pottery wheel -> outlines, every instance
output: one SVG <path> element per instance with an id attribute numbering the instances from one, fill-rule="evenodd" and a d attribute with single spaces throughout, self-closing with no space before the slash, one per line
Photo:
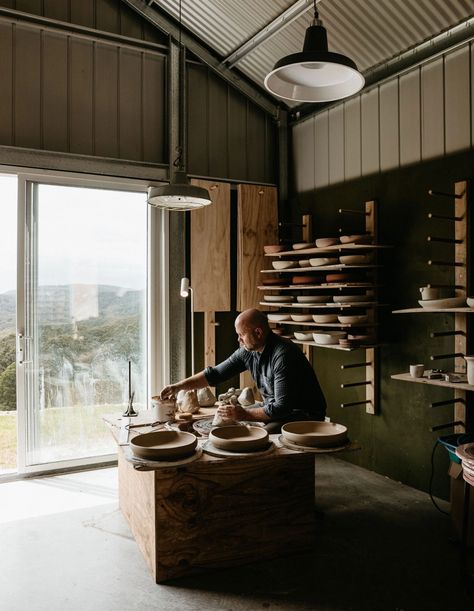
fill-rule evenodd
<path id="1" fill-rule="evenodd" d="M 296 450 L 304 452 L 319 453 L 325 453 L 336 452 L 348 449 L 357 449 L 348 439 L 344 444 L 339 446 L 327 447 L 323 447 L 305 446 L 297 444 L 288 440 L 281 435 L 277 438 L 281 445 L 289 449 Z"/>
<path id="2" fill-rule="evenodd" d="M 224 450 L 213 445 L 211 441 L 207 440 L 202 444 L 202 448 L 204 452 L 212 456 L 219 457 L 232 457 L 255 456 L 259 456 L 269 454 L 273 452 L 275 448 L 274 442 L 270 442 L 268 446 L 265 450 L 250 451 L 244 452 L 235 452 Z"/>
<path id="3" fill-rule="evenodd" d="M 212 428 L 215 428 L 215 425 L 212 425 L 213 419 L 213 418 L 202 419 L 198 421 L 193 422 L 192 425 L 193 430 L 200 435 L 207 438 Z M 264 423 L 258 422 L 243 421 L 236 424 L 249 424 L 253 426 L 264 426 Z"/>
<path id="4" fill-rule="evenodd" d="M 174 460 L 147 460 L 136 457 L 129 448 L 125 448 L 124 451 L 126 460 L 133 464 L 135 470 L 144 471 L 153 470 L 163 468 L 172 468 L 194 462 L 202 456 L 203 450 L 198 446 L 193 454 L 185 458 Z"/>

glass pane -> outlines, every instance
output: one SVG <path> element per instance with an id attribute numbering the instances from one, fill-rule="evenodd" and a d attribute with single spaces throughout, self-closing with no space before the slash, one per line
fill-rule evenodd
<path id="1" fill-rule="evenodd" d="M 147 274 L 147 207 L 145 194 L 39 184 L 35 190 L 32 224 L 32 258 L 27 338 L 29 369 L 29 389 L 28 464 L 35 464 L 115 453 L 115 445 L 101 418 L 102 414 L 123 411 L 129 395 L 128 364 L 131 360 L 132 387 L 135 392 L 134 403 L 138 409 L 147 404 L 146 314 Z"/>
<path id="2" fill-rule="evenodd" d="M 0 474 L 17 471 L 17 422 L 16 399 L 16 300 L 17 216 L 17 177 L 0 175 L 0 324 Z"/>

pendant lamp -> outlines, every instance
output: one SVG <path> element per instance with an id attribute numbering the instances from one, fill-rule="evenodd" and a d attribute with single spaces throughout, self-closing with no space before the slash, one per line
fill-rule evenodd
<path id="1" fill-rule="evenodd" d="M 199 209 L 212 203 L 209 193 L 206 189 L 191 184 L 184 168 L 183 138 L 185 117 L 184 104 L 185 59 L 181 39 L 182 20 L 181 15 L 181 0 L 179 0 L 179 109 L 179 145 L 177 149 L 177 157 L 173 164 L 170 183 L 164 185 L 148 188 L 148 203 L 155 207 L 175 211 L 185 211 Z"/>
<path id="2" fill-rule="evenodd" d="M 285 56 L 276 63 L 273 69 L 266 77 L 264 83 L 266 88 L 275 96 L 292 101 L 303 102 L 327 102 L 345 98 L 356 93 L 364 86 L 365 80 L 354 62 L 346 56 L 328 51 L 327 33 L 320 20 L 316 6 L 316 0 L 314 0 L 314 18 L 311 26 L 307 28 L 302 52 Z"/>

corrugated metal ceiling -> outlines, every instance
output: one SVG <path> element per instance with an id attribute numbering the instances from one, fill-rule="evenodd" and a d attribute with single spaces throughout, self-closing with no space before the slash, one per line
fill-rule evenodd
<path id="1" fill-rule="evenodd" d="M 474 0 L 318 0 L 319 14 L 328 33 L 329 50 L 347 55 L 355 61 L 360 71 L 364 72 L 397 56 L 405 51 L 474 16 Z M 224 59 L 263 29 L 285 11 L 294 5 L 298 5 L 302 12 L 296 19 L 289 19 L 285 26 L 249 51 L 234 66 L 262 88 L 265 76 L 272 69 L 275 62 L 285 55 L 301 51 L 305 32 L 312 19 L 313 5 L 312 0 L 182 0 L 182 24 Z M 152 0 L 152 6 L 157 10 L 162 9 L 177 19 L 179 14 L 179 0 Z"/>

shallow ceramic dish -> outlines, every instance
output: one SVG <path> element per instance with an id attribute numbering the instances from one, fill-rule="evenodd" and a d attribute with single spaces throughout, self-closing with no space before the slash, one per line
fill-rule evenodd
<path id="1" fill-rule="evenodd" d="M 290 315 L 288 314 L 278 314 L 274 313 L 276 314 L 268 314 L 267 317 L 270 322 L 278 322 L 283 321 L 290 320 Z"/>
<path id="2" fill-rule="evenodd" d="M 312 304 L 317 303 L 326 303 L 326 302 L 331 300 L 331 297 L 326 295 L 299 295 L 301 296 L 297 296 L 297 301 L 300 303 L 308 303 Z"/>
<path id="3" fill-rule="evenodd" d="M 365 234 L 356 234 L 354 235 L 340 236 L 340 242 L 343 244 L 370 244 L 372 241 L 372 236 Z"/>
<path id="4" fill-rule="evenodd" d="M 468 297 L 466 301 L 468 307 L 474 308 L 474 297 Z"/>
<path id="5" fill-rule="evenodd" d="M 191 455 L 195 450 L 197 443 L 197 437 L 193 434 L 188 432 L 164 430 L 148 433 L 135 436 L 130 442 L 130 447 L 133 453 L 140 458 L 148 460 L 170 460 L 183 458 Z"/>
<path id="6" fill-rule="evenodd" d="M 317 332 L 313 333 L 313 339 L 316 344 L 323 345 L 331 345 L 338 344 L 340 338 L 346 337 L 346 333 L 341 331 L 327 331 L 323 332 Z"/>
<path id="7" fill-rule="evenodd" d="M 274 269 L 279 270 L 289 269 L 297 266 L 297 262 L 289 260 L 277 260 L 279 261 L 274 261 L 273 260 L 272 265 Z"/>
<path id="8" fill-rule="evenodd" d="M 286 246 L 282 245 L 267 245 L 265 246 L 264 247 L 264 253 L 269 254 L 273 254 L 284 251 Z"/>
<path id="9" fill-rule="evenodd" d="M 327 274 L 326 277 L 326 282 L 330 283 L 339 282 L 343 282 L 351 280 L 351 278 L 353 278 L 351 274 L 347 273 L 335 273 L 331 274 Z"/>
<path id="10" fill-rule="evenodd" d="M 337 237 L 329 237 L 327 238 L 320 238 L 316 239 L 315 243 L 316 247 L 321 248 L 325 248 L 334 245 L 339 244 L 339 238 Z"/>
<path id="11" fill-rule="evenodd" d="M 368 316 L 366 315 L 339 315 L 338 318 L 339 322 L 343 324 L 359 324 L 364 323 L 368 321 Z"/>
<path id="12" fill-rule="evenodd" d="M 419 300 L 418 302 L 422 308 L 428 309 L 439 308 L 451 308 L 462 307 L 466 305 L 466 299 L 462 297 L 455 297 L 453 298 L 438 299 L 428 300 Z"/>
<path id="13" fill-rule="evenodd" d="M 338 322 L 338 318 L 336 314 L 320 314 L 316 315 L 312 316 L 314 322 L 321 324 L 332 323 L 336 323 Z"/>
<path id="14" fill-rule="evenodd" d="M 294 296 L 288 295 L 265 295 L 264 297 L 264 301 L 273 302 L 290 302 L 294 301 Z"/>
<path id="15" fill-rule="evenodd" d="M 342 264 L 353 265 L 362 264 L 366 264 L 370 263 L 372 259 L 372 255 L 343 255 L 338 258 Z"/>
<path id="16" fill-rule="evenodd" d="M 293 276 L 291 280 L 292 285 L 293 284 L 312 284 L 316 282 L 320 279 L 316 276 L 312 275 L 299 275 L 297 276 Z"/>
<path id="17" fill-rule="evenodd" d="M 329 265 L 334 265 L 338 263 L 338 258 L 323 257 L 321 258 L 311 258 L 309 261 L 311 266 L 314 267 L 319 267 Z"/>
<path id="18" fill-rule="evenodd" d="M 262 281 L 263 285 L 268 286 L 278 286 L 285 285 L 287 281 L 280 278 L 267 278 Z"/>
<path id="19" fill-rule="evenodd" d="M 309 259 L 305 259 L 303 260 L 299 260 L 298 263 L 300 267 L 309 267 L 310 265 L 310 261 Z"/>
<path id="20" fill-rule="evenodd" d="M 212 429 L 209 434 L 209 439 L 214 446 L 228 451 L 241 452 L 259 450 L 266 448 L 269 442 L 269 436 L 267 431 L 262 428 L 253 426 L 235 425 L 236 426 L 218 427 Z"/>
<path id="21" fill-rule="evenodd" d="M 335 295 L 333 298 L 335 303 L 358 303 L 369 302 L 372 298 L 367 295 Z"/>
<path id="22" fill-rule="evenodd" d="M 302 341 L 311 341 L 313 340 L 313 336 L 312 333 L 308 333 L 300 332 L 295 331 L 294 334 L 295 339 Z"/>
<path id="23" fill-rule="evenodd" d="M 283 437 L 294 443 L 312 447 L 327 447 L 343 445 L 347 442 L 347 427 L 341 424 L 331 422 L 311 421 L 297 421 L 284 424 L 281 428 Z"/>
<path id="24" fill-rule="evenodd" d="M 296 243 L 291 247 L 295 250 L 300 250 L 313 247 L 313 244 L 311 243 Z"/>
<path id="25" fill-rule="evenodd" d="M 305 322 L 312 321 L 312 315 L 310 314 L 291 314 L 291 319 L 296 322 Z"/>

